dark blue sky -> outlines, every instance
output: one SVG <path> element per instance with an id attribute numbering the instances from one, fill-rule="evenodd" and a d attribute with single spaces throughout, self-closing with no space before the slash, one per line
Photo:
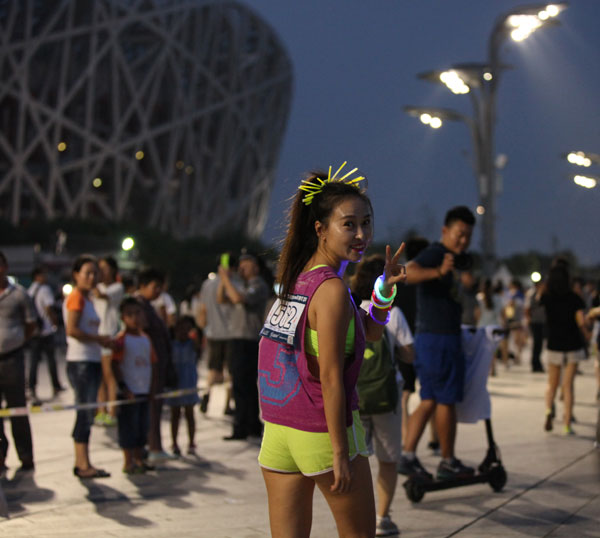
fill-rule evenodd
<path id="1" fill-rule="evenodd" d="M 444 87 L 416 79 L 416 73 L 464 62 L 486 62 L 488 37 L 498 15 L 529 2 L 502 0 L 306 0 L 290 2 L 279 0 L 246 0 L 275 29 L 293 60 L 295 87 L 291 113 L 280 158 L 265 239 L 270 241 L 282 235 L 284 201 L 293 193 L 303 172 L 347 161 L 367 175 L 376 216 L 376 239 L 396 241 L 411 227 L 432 239 L 437 238 L 445 210 L 455 204 L 477 205 L 476 185 L 470 162 L 472 153 L 469 133 L 464 123 L 448 122 L 435 131 L 403 113 L 403 105 L 443 106 L 471 114 L 470 97 L 453 95 Z M 546 252 L 570 247 L 584 264 L 600 263 L 597 235 L 600 228 L 600 186 L 590 192 L 574 185 L 569 178 L 574 169 L 560 155 L 573 148 L 600 153 L 600 0 L 574 0 L 560 16 L 561 26 L 542 28 L 522 43 L 507 41 L 502 48 L 502 60 L 514 67 L 505 73 L 499 87 L 496 151 L 508 155 L 498 209 L 497 244 L 499 256 L 535 249 Z M 476 232 L 472 247 L 479 249 L 479 237 Z"/>

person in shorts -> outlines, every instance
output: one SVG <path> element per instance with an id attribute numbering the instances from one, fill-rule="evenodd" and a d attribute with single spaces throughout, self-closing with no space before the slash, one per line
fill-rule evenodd
<path id="1" fill-rule="evenodd" d="M 378 463 L 378 473 L 376 479 L 377 507 L 375 536 L 388 536 L 400 534 L 397 524 L 391 518 L 390 511 L 397 483 L 397 466 L 402 454 L 403 413 L 400 394 L 403 390 L 403 380 L 398 371 L 399 358 L 412 354 L 413 338 L 406 319 L 400 308 L 393 306 L 390 311 L 390 318 L 380 342 L 367 345 L 357 384 L 359 399 L 359 408 L 361 423 L 365 432 L 365 439 L 370 454 L 374 454 Z M 360 262 L 351 280 L 351 289 L 354 296 L 360 300 L 360 306 L 365 312 L 369 309 L 371 294 L 377 278 L 384 271 L 385 257 L 375 254 Z"/>
<path id="2" fill-rule="evenodd" d="M 149 424 L 149 413 L 148 396 L 152 393 L 153 380 L 156 376 L 156 367 L 157 359 L 148 336 L 142 332 L 142 307 L 137 299 L 130 297 L 123 300 L 120 307 L 121 315 L 125 328 L 117 337 L 113 354 L 113 371 L 119 387 L 119 399 L 140 400 L 123 405 L 119 408 L 118 431 L 118 442 L 123 451 L 124 459 L 123 472 L 127 474 L 142 474 L 150 467 L 144 462 L 144 447 L 147 441 Z"/>
<path id="3" fill-rule="evenodd" d="M 212 385 L 225 383 L 225 372 L 228 367 L 228 360 L 230 353 L 231 345 L 230 326 L 233 307 L 232 303 L 219 303 L 216 298 L 220 280 L 219 275 L 205 280 L 201 287 L 199 302 L 199 310 L 197 320 L 199 327 L 203 330 L 207 345 L 208 361 L 207 390 L 202 397 L 200 408 L 203 413 L 207 413 L 210 396 Z M 229 268 L 237 268 L 237 259 L 231 253 L 225 253 L 220 256 L 219 263 L 223 263 Z M 227 387 L 224 414 L 231 415 L 233 412 L 230 406 L 231 394 L 231 388 Z"/>
<path id="4" fill-rule="evenodd" d="M 564 407 L 564 435 L 570 435 L 574 434 L 571 427 L 574 398 L 574 380 L 579 360 L 585 359 L 584 348 L 590 338 L 585 319 L 585 304 L 582 298 L 571 289 L 568 266 L 563 263 L 557 263 L 550 269 L 547 281 L 541 289 L 540 302 L 544 307 L 546 315 L 548 340 L 545 358 L 548 374 L 548 384 L 546 392 L 546 413 L 544 425 L 545 431 L 551 431 L 553 427 L 553 405 L 557 389 L 562 377 L 562 383 Z"/>
<path id="5" fill-rule="evenodd" d="M 417 315 L 414 364 L 421 387 L 420 392 L 421 402 L 409 418 L 402 462 L 403 467 L 411 474 L 419 474 L 431 479 L 432 475 L 422 466 L 415 454 L 418 442 L 430 417 L 434 416 L 439 439 L 442 459 L 437 470 L 437 479 L 444 479 L 473 474 L 474 470 L 464 465 L 454 454 L 456 431 L 456 415 L 455 404 L 462 400 L 465 370 L 465 361 L 461 346 L 461 321 L 462 311 L 458 286 L 460 281 L 455 277 L 454 261 L 456 256 L 465 252 L 469 245 L 475 221 L 473 213 L 466 206 L 458 206 L 448 211 L 445 218 L 440 241 L 432 243 L 407 264 L 407 284 L 417 284 Z"/>

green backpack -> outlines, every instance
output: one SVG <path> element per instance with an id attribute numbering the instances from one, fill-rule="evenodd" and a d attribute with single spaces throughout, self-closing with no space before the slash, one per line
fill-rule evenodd
<path id="1" fill-rule="evenodd" d="M 363 361 L 357 383 L 357 388 L 359 396 L 359 413 L 364 414 L 380 414 L 395 411 L 398 402 L 399 394 L 396 376 L 396 369 L 387 329 L 380 340 L 376 342 L 366 342 Z"/>

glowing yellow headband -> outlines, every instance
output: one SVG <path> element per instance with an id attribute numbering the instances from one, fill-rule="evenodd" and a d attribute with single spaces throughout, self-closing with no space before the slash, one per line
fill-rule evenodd
<path id="1" fill-rule="evenodd" d="M 359 188 L 357 184 L 366 178 L 363 175 L 352 179 L 346 179 L 359 169 L 355 168 L 338 179 L 337 176 L 348 162 L 346 160 L 338 169 L 333 176 L 331 175 L 332 169 L 330 165 L 327 179 L 324 180 L 318 177 L 307 180 L 303 180 L 299 188 L 307 193 L 301 201 L 306 205 L 310 205 L 312 202 L 315 195 L 321 192 L 323 188 L 326 184 L 335 182 L 348 184 Z"/>

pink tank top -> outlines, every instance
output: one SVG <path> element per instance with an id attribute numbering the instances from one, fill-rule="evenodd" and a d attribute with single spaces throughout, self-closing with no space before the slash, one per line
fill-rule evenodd
<path id="1" fill-rule="evenodd" d="M 330 267 L 320 267 L 300 275 L 295 285 L 293 293 L 284 304 L 277 300 L 268 315 L 261 333 L 259 349 L 258 382 L 262 417 L 265 421 L 311 432 L 328 432 L 326 422 L 320 381 L 309 372 L 305 350 L 304 337 L 307 326 L 308 308 L 312 297 L 321 283 L 332 278 L 340 278 Z M 348 294 L 353 306 L 355 321 L 355 336 L 354 355 L 346 364 L 344 374 L 344 385 L 346 397 L 346 426 L 352 425 L 352 411 L 358 409 L 358 395 L 355 388 L 364 352 L 365 338 L 361 314 Z"/>

